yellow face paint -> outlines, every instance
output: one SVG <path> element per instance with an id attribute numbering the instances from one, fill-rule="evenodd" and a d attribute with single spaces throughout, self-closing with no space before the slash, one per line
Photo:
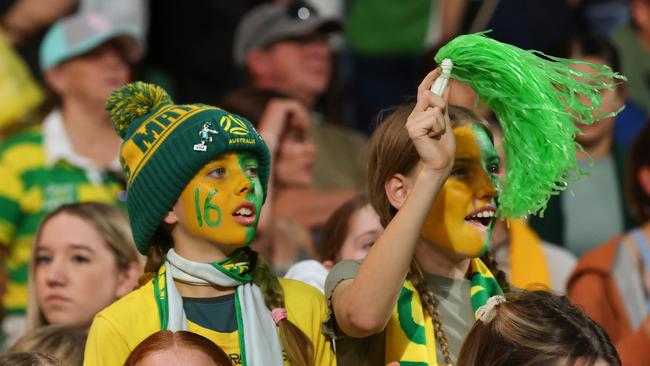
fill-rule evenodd
<path id="1" fill-rule="evenodd" d="M 446 251 L 465 257 L 476 257 L 482 254 L 487 237 L 488 230 L 496 210 L 495 199 L 497 193 L 498 183 L 496 176 L 499 166 L 499 157 L 485 130 L 476 125 L 454 128 L 457 146 L 454 164 L 452 171 L 436 199 L 423 227 L 422 234 L 427 241 Z"/>
<path id="2" fill-rule="evenodd" d="M 212 242 L 235 247 L 245 246 L 253 240 L 263 201 L 262 187 L 257 174 L 258 161 L 254 154 L 243 152 L 223 154 L 217 159 L 204 166 L 187 185 L 181 194 L 179 199 L 183 208 L 181 212 L 182 218 L 179 223 L 187 226 L 186 230 L 196 236 Z"/>

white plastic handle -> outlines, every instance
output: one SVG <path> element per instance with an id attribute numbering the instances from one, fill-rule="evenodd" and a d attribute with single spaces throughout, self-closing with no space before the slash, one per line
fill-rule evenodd
<path id="1" fill-rule="evenodd" d="M 453 66 L 452 61 L 448 58 L 442 60 L 441 65 L 442 70 L 441 74 L 435 81 L 431 88 L 432 92 L 440 96 L 442 96 L 448 82 Z"/>

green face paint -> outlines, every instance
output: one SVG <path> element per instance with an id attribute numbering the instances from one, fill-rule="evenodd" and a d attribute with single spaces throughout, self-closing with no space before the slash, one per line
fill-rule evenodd
<path id="1" fill-rule="evenodd" d="M 497 192 L 501 190 L 501 183 L 497 176 L 500 164 L 500 159 L 492 141 L 486 131 L 481 127 L 472 123 L 471 128 L 474 134 L 480 150 L 481 154 L 482 166 L 491 179 Z"/>
<path id="2" fill-rule="evenodd" d="M 247 174 L 251 187 L 246 196 L 246 199 L 254 205 L 257 213 L 254 224 L 251 226 L 245 228 L 247 244 L 253 241 L 255 236 L 257 226 L 261 212 L 263 201 L 263 191 L 261 183 L 257 175 L 258 163 L 257 157 L 251 153 L 245 152 L 237 154 L 239 166 Z"/>
<path id="3" fill-rule="evenodd" d="M 263 200 L 263 191 L 257 173 L 258 162 L 256 156 L 250 153 L 241 152 L 239 153 L 226 153 L 210 163 L 206 164 L 188 184 L 178 200 L 185 206 L 183 219 L 179 220 L 179 224 L 186 226 L 188 231 L 199 237 L 211 242 L 239 247 L 249 244 L 254 238 Z"/>

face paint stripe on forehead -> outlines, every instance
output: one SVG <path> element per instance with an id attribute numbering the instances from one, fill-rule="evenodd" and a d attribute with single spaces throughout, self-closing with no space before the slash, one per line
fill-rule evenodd
<path id="1" fill-rule="evenodd" d="M 485 171 L 488 175 L 497 191 L 501 190 L 501 183 L 496 174 L 489 171 L 489 166 L 493 161 L 500 165 L 499 157 L 494 145 L 485 129 L 475 123 L 471 123 L 471 128 L 474 138 L 480 149 L 482 165 Z"/>

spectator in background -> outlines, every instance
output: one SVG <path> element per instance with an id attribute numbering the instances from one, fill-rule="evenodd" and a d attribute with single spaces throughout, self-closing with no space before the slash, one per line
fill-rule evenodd
<path id="1" fill-rule="evenodd" d="M 567 287 L 569 297 L 606 330 L 616 346 L 624 365 L 629 366 L 638 366 L 650 364 L 650 292 L 650 126 L 646 126 L 636 140 L 631 150 L 628 171 L 627 197 L 639 221 L 643 225 L 622 235 L 616 236 L 589 252 L 580 259 Z"/>
<path id="2" fill-rule="evenodd" d="M 87 334 L 86 330 L 75 327 L 58 325 L 49 325 L 32 330 L 18 340 L 18 342 L 9 349 L 8 353 L 29 352 L 38 352 L 55 358 L 63 362 L 67 366 L 82 366 L 85 343 Z"/>
<path id="3" fill-rule="evenodd" d="M 635 225 L 635 220 L 631 215 L 623 196 L 626 152 L 614 139 L 614 117 L 607 117 L 590 125 L 576 124 L 580 131 L 576 136 L 576 140 L 584 149 L 576 148 L 579 167 L 588 174 L 575 183 L 571 183 L 566 191 L 558 195 L 551 196 L 543 218 L 533 216 L 529 219 L 531 225 L 542 239 L 565 247 L 579 257 L 600 243 Z M 556 55 L 600 65 L 607 65 L 618 71 L 618 63 L 615 51 L 604 38 L 578 36 L 570 39 L 567 49 L 571 53 Z M 600 110 L 593 113 L 608 113 L 618 111 L 624 104 L 624 85 L 618 85 L 615 89 L 607 90 L 602 93 L 602 105 Z M 589 65 L 575 64 L 574 69 L 589 72 Z"/>
<path id="4" fill-rule="evenodd" d="M 364 184 L 363 169 L 360 153 L 365 143 L 365 138 L 351 130 L 336 126 L 324 120 L 316 111 L 317 100 L 325 93 L 332 78 L 332 51 L 327 39 L 328 35 L 340 27 L 338 23 L 320 17 L 311 7 L 299 2 L 287 5 L 275 4 L 267 4 L 254 8 L 242 19 L 237 28 L 233 53 L 236 64 L 245 69 L 248 76 L 248 85 L 239 91 L 235 91 L 230 97 L 237 97 L 238 93 L 249 88 L 268 89 L 285 94 L 300 101 L 310 112 L 312 121 L 310 132 L 317 149 L 314 164 L 314 188 L 325 190 L 342 189 L 351 191 L 360 188 Z M 295 190 L 284 192 L 286 202 L 308 202 L 310 198 Z M 333 207 L 338 207 L 340 201 Z"/>
<path id="5" fill-rule="evenodd" d="M 370 204 L 366 195 L 358 195 L 346 202 L 333 213 L 322 228 L 318 260 L 307 260 L 297 263 L 290 268 L 284 277 L 302 281 L 311 285 L 324 292 L 325 281 L 328 273 L 335 264 L 343 260 L 363 260 L 376 240 L 383 231 L 378 215 Z"/>
<path id="6" fill-rule="evenodd" d="M 28 330 L 33 330 L 47 324 L 63 324 L 88 330 L 96 313 L 131 291 L 136 285 L 142 270 L 132 237 L 128 219 L 120 209 L 104 204 L 91 202 L 62 205 L 44 218 L 37 234 L 32 260 L 32 268 L 30 272 L 30 295 L 27 312 Z"/>
<path id="7" fill-rule="evenodd" d="M 222 108 L 251 119 L 269 147 L 273 159 L 271 179 L 264 211 L 258 227 L 258 235 L 254 247 L 268 258 L 272 258 L 273 267 L 277 273 L 284 274 L 289 267 L 297 261 L 317 257 L 311 230 L 321 226 L 330 214 L 335 209 L 352 195 L 352 191 L 342 190 L 315 191 L 313 174 L 314 156 L 317 151 L 312 140 L 308 134 L 311 124 L 308 112 L 303 104 L 294 99 L 270 90 L 248 88 L 228 97 L 219 104 Z M 297 205 L 282 201 L 282 195 L 288 191 L 314 192 Z"/>
<path id="8" fill-rule="evenodd" d="M 168 330 L 161 330 L 147 337 L 136 347 L 133 350 L 125 362 L 123 366 L 160 366 L 171 365 L 216 366 L 232 366 L 231 360 L 221 348 L 210 340 L 198 334 L 186 331 L 182 331 L 172 332 Z"/>
<path id="9" fill-rule="evenodd" d="M 558 296 L 546 291 L 525 291 L 512 293 L 505 298 L 496 296 L 490 299 L 487 304 L 478 310 L 478 319 L 467 336 L 462 346 L 457 366 L 476 366 L 480 365 L 493 366 L 526 365 L 532 366 L 553 365 L 580 366 L 621 366 L 621 362 L 611 341 L 602 328 L 576 307 L 564 296 Z"/>
<path id="10" fill-rule="evenodd" d="M 92 14 L 80 14 L 59 20 L 48 32 L 41 46 L 41 67 L 48 85 L 60 100 L 60 105 L 47 115 L 42 125 L 8 139 L 0 148 L 0 174 L 3 182 L 0 186 L 0 241 L 5 267 L 9 274 L 8 287 L 2 303 L 7 315 L 2 323 L 5 333 L 22 332 L 27 301 L 27 285 L 28 263 L 37 227 L 46 213 L 65 203 L 91 200 L 116 204 L 125 199 L 118 157 L 121 140 L 115 133 L 104 107 L 105 100 L 112 90 L 128 82 L 130 75 L 130 64 L 138 60 L 142 48 L 130 30 L 117 27 L 104 17 Z"/>
<path id="11" fill-rule="evenodd" d="M 646 0 L 631 0 L 631 23 L 626 24 L 614 31 L 612 39 L 620 53 L 621 59 L 621 72 L 628 77 L 628 81 L 629 99 L 643 110 L 646 116 L 650 115 L 650 3 Z"/>

